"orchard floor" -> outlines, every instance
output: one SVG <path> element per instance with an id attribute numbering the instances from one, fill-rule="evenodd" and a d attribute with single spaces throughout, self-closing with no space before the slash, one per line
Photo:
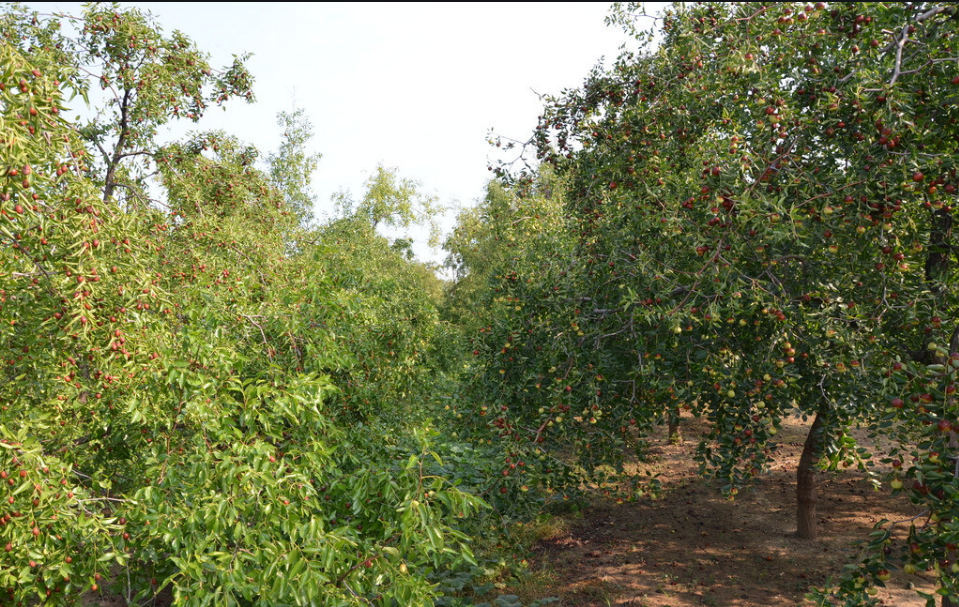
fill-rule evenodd
<path id="1" fill-rule="evenodd" d="M 902 497 L 892 497 L 888 487 L 876 492 L 860 472 L 821 473 L 818 515 L 821 540 L 810 542 L 795 538 L 796 497 L 794 488 L 795 471 L 808 423 L 796 419 L 784 424 L 775 467 L 732 501 L 723 498 L 718 489 L 700 478 L 692 456 L 702 428 L 693 419 L 684 419 L 684 443 L 671 445 L 664 433 L 651 438 L 651 459 L 638 469 L 662 473 L 663 493 L 659 499 L 617 504 L 597 497 L 581 519 L 572 521 L 563 533 L 538 541 L 532 566 L 536 595 L 560 598 L 554 605 L 584 607 L 600 606 L 677 607 L 708 605 L 741 607 L 811 605 L 803 596 L 811 586 L 822 586 L 859 552 L 853 544 L 866 538 L 879 519 L 900 520 L 914 515 L 917 509 Z M 926 591 L 934 590 L 928 577 L 896 572 L 878 596 L 886 606 L 917 607 L 925 604 L 910 586 Z M 899 525 L 904 534 L 909 525 Z"/>

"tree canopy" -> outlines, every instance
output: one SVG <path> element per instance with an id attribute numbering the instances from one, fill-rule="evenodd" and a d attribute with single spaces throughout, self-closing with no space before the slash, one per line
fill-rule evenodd
<path id="1" fill-rule="evenodd" d="M 199 132 L 160 146 L 157 131 L 171 120 L 199 121 L 208 106 L 253 95 L 243 56 L 217 72 L 193 42 L 178 32 L 164 34 L 148 13 L 106 4 L 93 4 L 80 16 L 39 16 L 11 4 L 0 19 L 0 355 L 0 595 L 4 604 L 69 604 L 106 587 L 141 603 L 168 592 L 177 604 L 466 605 L 453 592 L 491 574 L 470 544 L 486 534 L 502 547 L 512 522 L 528 519 L 590 484 L 635 501 L 656 483 L 627 473 L 626 458 L 645 455 L 644 441 L 653 425 L 698 415 L 709 429 L 695 456 L 731 499 L 776 459 L 778 430 L 788 415 L 807 419 L 809 432 L 797 472 L 798 536 L 816 538 L 816 469 L 855 466 L 922 507 L 900 552 L 886 520 L 834 585 L 809 595 L 820 604 L 870 605 L 891 568 L 932 572 L 945 606 L 959 597 L 959 406 L 955 398 L 959 356 L 959 267 L 953 225 L 957 178 L 956 6 L 936 3 L 748 4 L 677 3 L 658 18 L 645 15 L 640 4 L 615 4 L 608 20 L 634 34 L 638 44 L 589 74 L 581 86 L 548 97 L 520 167 L 499 165 L 482 201 L 464 212 L 444 244 L 455 280 L 447 283 L 412 255 L 412 240 L 379 232 L 436 222 L 438 201 L 394 168 L 376 166 L 359 201 L 341 193 L 335 218 L 317 221 L 310 179 L 321 157 L 308 149 L 312 128 L 302 111 L 279 115 L 282 144 L 268 155 L 224 132 Z M 85 125 L 65 120 L 65 95 L 92 99 L 99 113 Z M 864 426 L 893 446 L 872 454 L 851 438 L 853 425 Z"/>
<path id="2" fill-rule="evenodd" d="M 908 566 L 935 569 L 945 594 L 955 594 L 956 475 L 953 469 L 956 439 L 953 359 L 959 359 L 959 331 L 954 325 L 957 290 L 953 222 L 957 134 L 954 7 L 935 3 L 760 6 L 734 3 L 699 3 L 673 6 L 660 18 L 646 17 L 639 4 L 615 5 L 609 20 L 634 33 L 642 47 L 623 51 L 609 69 L 596 68 L 581 86 L 549 99 L 527 148 L 565 182 L 566 231 L 575 248 L 546 257 L 535 243 L 499 266 L 493 281 L 502 298 L 519 305 L 503 308 L 479 334 L 484 346 L 484 393 L 505 407 L 497 423 L 513 429 L 508 440 L 543 440 L 578 446 L 578 463 L 620 463 L 643 429 L 684 407 L 709 420 L 713 432 L 699 447 L 699 459 L 732 496 L 775 456 L 777 426 L 786 414 L 813 418 L 797 478 L 799 536 L 815 538 L 815 467 L 856 464 L 869 471 L 879 458 L 896 468 L 895 477 L 935 522 L 911 528 L 919 548 L 900 556 Z M 843 587 L 853 605 L 869 600 L 863 585 L 897 560 L 879 549 L 891 540 L 887 529 L 878 533 L 873 556 Z M 857 447 L 847 429 L 862 422 L 901 445 L 875 458 Z M 528 170 L 501 166 L 496 171 L 520 193 L 538 178 Z M 652 45 L 644 21 L 657 26 L 663 39 Z"/>
<path id="3" fill-rule="evenodd" d="M 0 49 L 0 138 L 3 178 L 0 205 L 0 343 L 4 363 L 0 388 L 0 473 L 4 510 L 0 515 L 0 590 L 5 604 L 75 604 L 88 592 L 110 591 L 140 601 L 168 591 L 178 604 L 425 604 L 437 595 L 436 571 L 476 564 L 460 524 L 486 505 L 471 486 L 457 487 L 436 471 L 435 443 L 421 399 L 447 363 L 437 342 L 435 279 L 367 226 L 308 226 L 312 202 L 308 180 L 318 158 L 305 150 L 310 128 L 301 114 L 280 116 L 285 142 L 263 170 L 258 151 L 226 133 L 196 133 L 179 142 L 159 147 L 155 130 L 171 118 L 198 119 L 206 106 L 246 92 L 249 82 L 241 64 L 215 75 L 193 43 L 180 34 L 162 36 L 150 17 L 136 10 L 96 4 L 75 20 L 80 31 L 75 38 L 60 33 L 59 18 L 33 16 L 15 6 L 3 13 L 5 43 Z M 104 113 L 80 127 L 63 120 L 63 91 L 86 93 L 91 77 L 108 91 Z M 160 198 L 148 197 L 147 177 L 159 176 Z"/>

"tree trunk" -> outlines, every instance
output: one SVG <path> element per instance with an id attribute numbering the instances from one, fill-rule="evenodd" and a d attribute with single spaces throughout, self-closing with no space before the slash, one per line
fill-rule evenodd
<path id="1" fill-rule="evenodd" d="M 959 449 L 959 438 L 955 429 L 949 432 L 949 448 L 954 451 Z M 957 352 L 957 339 L 959 339 L 959 327 L 954 332 L 950 344 L 950 352 Z M 959 556 L 959 551 L 953 549 L 947 551 L 947 560 L 951 563 L 956 563 Z M 948 597 L 943 597 L 942 602 L 942 607 L 959 607 L 958 603 Z M 947 404 L 951 406 L 955 404 L 955 398 L 950 396 Z M 941 521 L 944 525 L 953 520 Z"/>
<path id="2" fill-rule="evenodd" d="M 959 436 L 956 435 L 955 428 L 949 432 L 949 448 L 953 451 L 959 448 Z M 954 549 L 946 551 L 946 559 L 951 563 L 955 563 L 957 558 L 959 558 L 959 550 Z M 956 352 L 956 340 L 959 339 L 959 327 L 952 334 L 950 342 L 950 352 Z M 959 607 L 957 602 L 945 596 L 942 599 L 942 607 Z M 949 401 L 949 406 L 956 405 L 955 398 L 950 396 Z M 954 521 L 948 519 L 939 523 L 945 525 Z"/>
<path id="3" fill-rule="evenodd" d="M 820 412 L 815 417 L 804 444 L 797 471 L 797 500 L 798 504 L 797 521 L 797 535 L 800 539 L 817 540 L 817 535 L 817 463 L 820 457 L 821 449 L 821 438 L 824 414 Z"/>
<path id="4" fill-rule="evenodd" d="M 103 199 L 104 203 L 108 203 L 114 192 L 116 185 L 116 170 L 119 163 L 123 157 L 123 150 L 126 140 L 128 129 L 128 112 L 131 101 L 132 89 L 126 88 L 120 106 L 119 135 L 111 158 L 107 158 L 107 169 L 104 184 L 104 192 Z"/>
<path id="5" fill-rule="evenodd" d="M 668 420 L 668 439 L 671 444 L 678 444 L 682 442 L 682 438 L 680 428 L 680 412 L 679 408 L 670 409 Z"/>

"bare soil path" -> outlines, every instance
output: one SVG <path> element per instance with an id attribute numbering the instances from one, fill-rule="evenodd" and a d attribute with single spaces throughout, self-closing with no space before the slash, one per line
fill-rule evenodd
<path id="1" fill-rule="evenodd" d="M 743 607 L 801 605 L 810 586 L 822 586 L 859 552 L 854 543 L 865 539 L 877 521 L 906 519 L 917 511 L 904 497 L 892 497 L 887 487 L 877 492 L 859 471 L 820 474 L 819 523 L 822 540 L 812 542 L 796 539 L 795 471 L 808 424 L 796 419 L 784 424 L 776 466 L 731 502 L 723 497 L 716 487 L 700 478 L 692 455 L 704 426 L 691 419 L 684 419 L 684 443 L 671 445 L 664 432 L 651 438 L 651 459 L 639 468 L 661 473 L 664 491 L 660 499 L 618 504 L 597 497 L 582 519 L 573 522 L 565 533 L 537 542 L 534 566 L 546 580 L 545 586 L 537 589 L 540 596 L 560 597 L 559 606 L 588 606 L 681 607 L 706 605 Z M 925 604 L 910 586 L 932 591 L 928 578 L 896 572 L 878 596 L 886 606 L 911 607 Z"/>

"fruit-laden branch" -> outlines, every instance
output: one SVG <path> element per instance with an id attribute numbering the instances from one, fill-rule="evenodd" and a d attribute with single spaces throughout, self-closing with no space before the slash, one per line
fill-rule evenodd
<path id="1" fill-rule="evenodd" d="M 894 85 L 898 78 L 903 75 L 916 72 L 919 70 L 910 70 L 904 71 L 901 69 L 902 63 L 902 52 L 905 45 L 908 41 L 908 37 L 910 30 L 915 28 L 912 24 L 906 24 L 900 31 L 899 35 L 894 38 L 887 46 L 882 49 L 882 54 L 889 53 L 895 49 L 896 53 L 892 75 L 889 82 L 890 86 Z M 947 12 L 954 16 L 955 14 L 955 7 L 947 6 L 939 6 L 931 9 L 916 18 L 916 22 L 921 23 L 941 13 Z M 855 68 L 839 80 L 840 85 L 846 82 L 860 71 Z M 926 65 L 937 62 L 937 60 L 930 60 Z M 875 92 L 879 90 L 867 89 L 867 91 Z"/>

